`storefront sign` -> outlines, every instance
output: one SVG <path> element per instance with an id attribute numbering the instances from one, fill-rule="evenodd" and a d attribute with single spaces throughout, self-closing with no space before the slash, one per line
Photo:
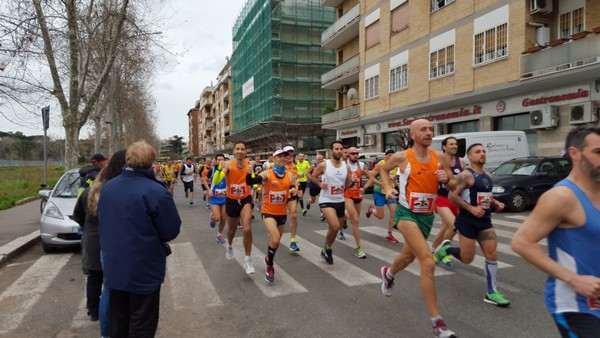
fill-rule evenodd
<path id="1" fill-rule="evenodd" d="M 358 134 L 358 130 L 354 129 L 356 130 L 348 130 L 340 132 L 340 136 L 344 137 L 345 136 L 353 136 Z"/>
<path id="2" fill-rule="evenodd" d="M 460 108 L 460 110 L 455 111 L 446 113 L 434 114 L 426 116 L 422 116 L 413 118 L 409 118 L 403 119 L 399 121 L 389 122 L 387 126 L 391 128 L 401 127 L 410 125 L 412 122 L 418 119 L 426 119 L 430 121 L 440 121 L 468 116 L 481 114 L 482 109 L 480 105 L 475 105 L 472 110 L 468 109 Z"/>
<path id="3" fill-rule="evenodd" d="M 549 96 L 543 96 L 536 98 L 525 98 L 522 102 L 522 106 L 526 107 L 545 104 L 551 103 L 555 103 L 563 101 L 567 101 L 576 99 L 589 97 L 589 91 L 580 89 L 578 91 L 565 94 Z"/>

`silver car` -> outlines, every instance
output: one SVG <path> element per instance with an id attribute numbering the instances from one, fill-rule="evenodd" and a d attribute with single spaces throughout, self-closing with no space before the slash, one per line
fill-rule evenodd
<path id="1" fill-rule="evenodd" d="M 47 200 L 43 210 L 40 222 L 40 229 L 42 245 L 45 252 L 50 252 L 59 247 L 79 246 L 81 238 L 82 230 L 76 222 L 72 218 L 74 207 L 77 200 L 77 196 L 80 185 L 80 180 L 79 169 L 70 169 L 63 175 L 52 190 L 42 190 L 38 193 L 40 197 Z"/>

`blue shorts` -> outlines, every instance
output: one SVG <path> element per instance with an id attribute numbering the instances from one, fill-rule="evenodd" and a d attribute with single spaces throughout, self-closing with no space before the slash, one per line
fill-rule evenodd
<path id="1" fill-rule="evenodd" d="M 482 231 L 487 229 L 492 228 L 491 218 L 479 218 L 467 216 L 463 216 L 462 217 L 460 213 L 456 218 L 455 223 L 455 228 L 459 231 L 461 235 L 471 239 L 477 239 L 478 233 Z"/>
<path id="2" fill-rule="evenodd" d="M 397 204 L 397 200 L 395 199 L 391 200 L 387 200 L 386 197 L 386 195 L 378 192 L 374 192 L 373 194 L 374 204 L 379 207 L 386 205 L 390 205 Z"/>

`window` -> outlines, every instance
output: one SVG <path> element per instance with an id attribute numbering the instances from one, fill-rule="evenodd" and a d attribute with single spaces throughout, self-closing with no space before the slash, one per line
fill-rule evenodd
<path id="1" fill-rule="evenodd" d="M 454 73 L 454 44 L 446 47 L 439 50 L 435 51 L 430 54 L 430 79 L 437 78 L 449 74 Z"/>
<path id="2" fill-rule="evenodd" d="M 368 26 L 366 28 L 366 49 L 368 49 L 377 44 L 380 42 L 379 25 L 379 19 Z"/>
<path id="3" fill-rule="evenodd" d="M 580 32 L 584 30 L 584 9 L 585 8 L 581 7 L 565 13 L 560 14 L 559 21 L 559 38 L 569 39 L 572 35 Z"/>
<path id="4" fill-rule="evenodd" d="M 408 82 L 408 64 L 405 63 L 401 65 L 394 68 L 390 69 L 390 92 L 396 91 L 407 88 Z"/>
<path id="5" fill-rule="evenodd" d="M 431 0 L 431 11 L 432 13 L 437 11 L 441 9 L 445 6 L 449 4 L 454 2 L 454 0 Z"/>
<path id="6" fill-rule="evenodd" d="M 477 65 L 503 57 L 507 55 L 507 23 L 501 25 L 483 32 L 476 34 L 474 38 L 474 64 Z"/>
<path id="7" fill-rule="evenodd" d="M 406 2 L 401 5 L 391 10 L 391 33 L 394 34 L 399 32 L 408 26 L 408 11 L 409 7 Z"/>
<path id="8" fill-rule="evenodd" d="M 375 75 L 365 80 L 365 100 L 366 100 L 379 96 L 379 75 Z"/>

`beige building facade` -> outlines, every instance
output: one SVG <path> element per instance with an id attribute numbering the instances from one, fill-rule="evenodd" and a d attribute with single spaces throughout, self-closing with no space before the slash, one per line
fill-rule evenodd
<path id="1" fill-rule="evenodd" d="M 407 128 L 415 118 L 426 118 L 432 121 L 438 135 L 473 131 L 522 130 L 526 132 L 531 155 L 555 155 L 563 149 L 566 134 L 572 127 L 582 124 L 598 125 L 598 103 L 600 99 L 600 2 L 591 0 L 433 0 L 429 1 L 403 0 L 378 1 L 374 0 L 322 0 L 322 5 L 335 7 L 338 20 L 322 36 L 322 46 L 337 50 L 337 67 L 322 76 L 322 88 L 338 90 L 335 110 L 323 116 L 323 128 L 336 130 L 338 136 L 345 144 L 357 146 L 367 152 L 383 151 L 388 148 L 399 149 L 394 139 L 400 129 Z"/>

